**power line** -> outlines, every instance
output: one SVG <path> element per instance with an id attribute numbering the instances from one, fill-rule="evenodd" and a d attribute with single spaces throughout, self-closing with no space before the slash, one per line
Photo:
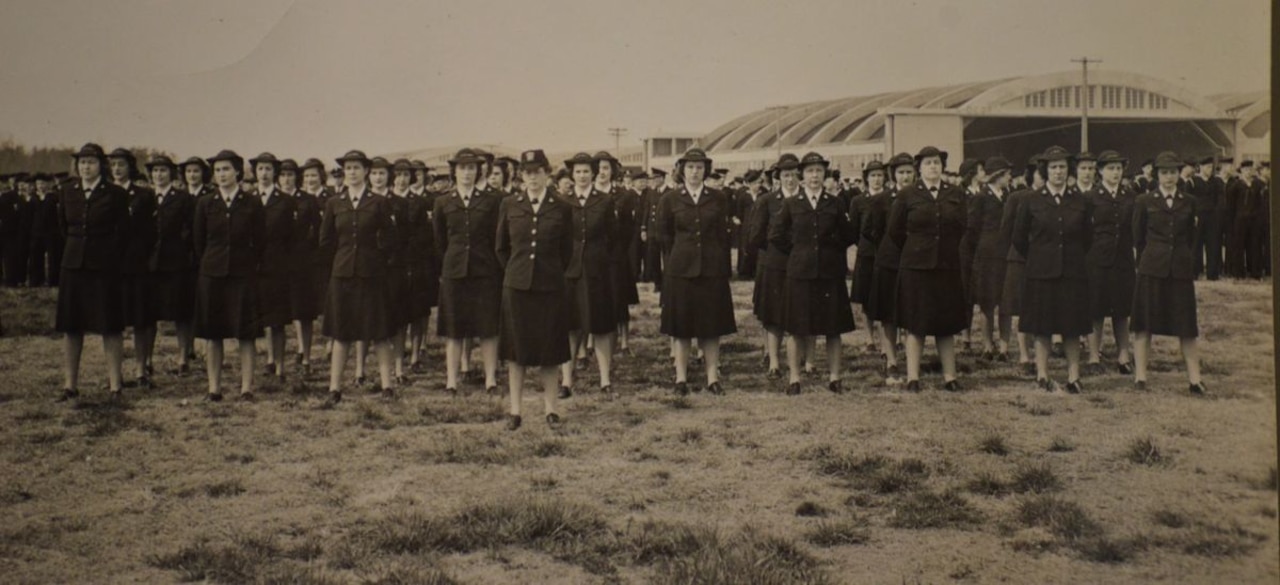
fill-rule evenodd
<path id="1" fill-rule="evenodd" d="M 1072 62 L 1082 63 L 1082 89 L 1080 102 L 1082 107 L 1081 126 L 1081 152 L 1088 152 L 1088 107 L 1090 95 L 1088 77 L 1088 67 L 1090 63 L 1102 63 L 1101 59 L 1091 59 L 1087 57 L 1083 57 L 1079 59 L 1072 59 Z"/>
<path id="2" fill-rule="evenodd" d="M 620 138 L 628 132 L 628 128 L 612 127 L 607 129 L 608 133 L 614 137 L 615 141 L 615 148 L 614 155 L 619 157 L 620 149 Z"/>

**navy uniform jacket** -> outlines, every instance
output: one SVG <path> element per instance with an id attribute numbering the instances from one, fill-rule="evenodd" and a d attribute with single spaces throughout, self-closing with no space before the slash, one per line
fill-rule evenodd
<path id="1" fill-rule="evenodd" d="M 847 272 L 847 248 L 857 242 L 859 235 L 858 230 L 851 223 L 845 210 L 846 206 L 840 197 L 823 191 L 819 196 L 816 210 L 810 203 L 806 192 L 802 189 L 798 195 L 783 202 L 781 209 L 769 229 L 769 242 L 787 255 L 787 278 L 801 280 L 828 279 L 843 279 Z"/>
<path id="2" fill-rule="evenodd" d="M 1113 198 L 1105 186 L 1099 182 L 1090 192 L 1085 194 L 1091 201 L 1091 222 L 1092 232 L 1091 243 L 1086 256 L 1086 265 L 1096 268 L 1113 268 L 1117 270 L 1133 270 L 1135 265 L 1132 227 L 1134 204 L 1136 196 L 1130 189 L 1122 185 L 1117 186 L 1116 196 Z"/>
<path id="3" fill-rule="evenodd" d="M 296 249 L 296 233 L 297 201 L 276 188 L 265 201 L 259 193 L 258 198 L 263 206 L 266 234 L 260 272 L 264 274 L 285 274 L 296 271 L 300 268 L 299 259 L 294 256 Z"/>
<path id="4" fill-rule="evenodd" d="M 565 273 L 574 250 L 573 227 L 573 215 L 569 204 L 559 199 L 548 188 L 536 214 L 527 195 L 519 194 L 504 198 L 500 206 L 495 253 L 504 269 L 503 286 L 516 290 L 531 291 L 562 291 L 566 288 Z"/>
<path id="5" fill-rule="evenodd" d="M 784 204 L 784 199 L 781 191 L 776 190 L 760 196 L 753 207 L 751 219 L 748 228 L 749 245 L 763 251 L 761 266 L 766 270 L 779 271 L 787 271 L 788 254 L 769 240 L 771 225 L 777 218 Z"/>
<path id="6" fill-rule="evenodd" d="M 172 187 L 162 200 L 157 197 L 156 230 L 156 240 L 149 262 L 149 269 L 154 272 L 176 272 L 189 271 L 194 268 L 194 253 L 192 243 L 195 212 L 194 208 L 196 200 L 192 195 Z"/>
<path id="7" fill-rule="evenodd" d="M 385 276 L 387 260 L 394 242 L 394 232 L 386 199 L 366 189 L 360 199 L 357 207 L 353 207 L 348 191 L 345 187 L 340 195 L 326 200 L 320 234 L 320 245 L 322 249 L 333 250 L 332 277 L 347 278 L 375 278 Z"/>
<path id="8" fill-rule="evenodd" d="M 89 196 L 85 196 L 81 181 L 73 182 L 64 189 L 59 199 L 60 207 L 58 215 L 59 227 L 65 238 L 65 243 L 62 260 L 62 268 L 111 272 L 119 272 L 121 268 L 121 259 L 128 234 L 129 217 L 128 195 L 124 190 L 102 178 Z"/>
<path id="9" fill-rule="evenodd" d="M 871 199 L 867 205 L 867 215 L 864 219 L 863 233 L 876 242 L 875 267 L 898 271 L 901 252 L 900 246 L 888 236 L 888 228 L 890 212 L 898 195 L 897 190 L 885 190 Z"/>
<path id="10" fill-rule="evenodd" d="M 850 221 L 859 232 L 859 240 L 857 244 L 857 257 L 875 259 L 878 243 L 869 235 L 867 225 L 871 202 L 874 197 L 880 194 L 864 194 L 855 190 L 849 204 L 849 213 Z"/>
<path id="11" fill-rule="evenodd" d="M 256 197 L 237 190 L 229 207 L 225 204 L 220 193 L 215 190 L 198 202 L 193 227 L 193 243 L 199 262 L 199 274 L 203 277 L 231 277 L 246 278 L 255 276 L 262 259 L 266 236 L 262 205 Z"/>
<path id="12" fill-rule="evenodd" d="M 21 244 L 24 238 L 24 219 L 26 203 L 17 191 L 0 192 L 0 244 L 7 246 Z"/>
<path id="13" fill-rule="evenodd" d="M 658 234 L 668 260 L 663 270 L 666 275 L 682 278 L 709 277 L 730 277 L 730 247 L 732 235 L 734 206 L 732 201 L 721 191 L 705 187 L 696 205 L 686 187 L 682 186 L 666 193 L 660 201 L 658 215 Z"/>
<path id="14" fill-rule="evenodd" d="M 1056 205 L 1046 186 L 1028 196 L 1018 210 L 1013 233 L 1013 245 L 1026 259 L 1025 277 L 1029 279 L 1049 280 L 1054 279 L 1087 279 L 1085 256 L 1091 242 L 1092 228 L 1090 224 L 1091 206 L 1089 200 L 1074 187 L 1066 187 L 1060 204 Z"/>
<path id="15" fill-rule="evenodd" d="M 122 261 L 122 274 L 143 274 L 149 270 L 149 263 L 155 247 L 157 232 L 156 220 L 157 208 L 154 192 L 150 189 L 132 183 L 125 188 L 129 201 L 129 219 L 128 236 Z"/>
<path id="16" fill-rule="evenodd" d="M 1132 236 L 1139 253 L 1138 273 L 1145 276 L 1188 280 L 1195 279 L 1193 247 L 1196 237 L 1196 207 L 1193 196 L 1181 191 L 1176 193 L 1172 208 L 1169 207 L 1162 193 L 1158 189 L 1138 196 L 1134 204 L 1132 227 Z"/>
<path id="17" fill-rule="evenodd" d="M 573 190 L 560 196 L 572 211 L 572 229 L 573 247 L 564 276 L 570 278 L 606 278 L 611 274 L 612 250 L 613 246 L 621 244 L 617 230 L 618 225 L 613 197 L 597 190 L 592 186 L 585 207 L 579 204 L 577 193 Z"/>
<path id="18" fill-rule="evenodd" d="M 497 277 L 502 275 L 502 268 L 494 252 L 499 209 L 503 197 L 477 189 L 471 195 L 470 205 L 464 207 L 460 195 L 456 189 L 447 195 L 440 195 L 434 203 L 433 222 L 437 255 L 441 258 L 441 278 L 456 279 L 475 277 Z"/>
<path id="19" fill-rule="evenodd" d="M 1000 228 L 1000 239 L 998 244 L 999 248 L 1007 250 L 1006 262 L 1025 263 L 1027 258 L 1013 244 L 1013 234 L 1018 212 L 1023 204 L 1031 197 L 1035 195 L 1036 191 L 1030 188 L 1025 188 L 1008 195 L 1002 213 Z"/>
<path id="20" fill-rule="evenodd" d="M 322 214 L 322 201 L 316 196 L 300 190 L 293 193 L 294 211 L 295 212 L 293 246 L 295 257 L 300 267 L 315 268 L 322 256 L 319 252 L 319 236 Z"/>
<path id="21" fill-rule="evenodd" d="M 429 191 L 418 195 L 411 195 L 407 200 L 405 224 L 407 224 L 407 260 L 410 264 L 409 269 L 412 273 L 422 272 L 428 275 L 437 275 L 438 271 L 432 220 L 433 207 L 437 196 Z"/>
<path id="22" fill-rule="evenodd" d="M 387 260 L 389 268 L 397 272 L 396 276 L 406 273 L 405 265 L 409 260 L 409 246 L 413 230 L 413 226 L 410 220 L 410 201 L 407 195 L 399 197 L 389 190 L 384 197 L 387 203 L 393 229 L 392 236 L 392 245 Z"/>
<path id="23" fill-rule="evenodd" d="M 917 270 L 961 270 L 960 248 L 967 224 L 967 195 L 958 187 L 942 183 L 935 199 L 922 182 L 918 181 L 900 192 L 893 205 L 889 215 L 888 236 L 902 249 L 898 268 Z"/>
<path id="24" fill-rule="evenodd" d="M 57 227 L 57 203 L 55 193 L 46 193 L 43 199 L 38 198 L 33 191 L 32 197 L 27 204 L 27 235 L 31 241 L 46 241 L 56 233 Z"/>
<path id="25" fill-rule="evenodd" d="M 643 191 L 640 209 L 641 217 L 639 221 L 639 228 L 645 235 L 645 242 L 656 244 L 656 239 L 658 236 L 657 227 L 658 211 L 663 192 L 661 190 L 647 189 Z"/>
<path id="26" fill-rule="evenodd" d="M 1006 192 L 999 199 L 990 186 L 986 186 L 981 193 L 968 199 L 967 204 L 967 232 L 965 240 L 972 258 L 996 259 L 1005 260 L 1009 249 L 1001 247 L 1001 224 L 1010 193 Z"/>

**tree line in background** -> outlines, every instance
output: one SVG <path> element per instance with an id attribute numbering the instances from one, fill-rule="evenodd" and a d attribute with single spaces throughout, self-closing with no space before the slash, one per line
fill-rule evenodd
<path id="1" fill-rule="evenodd" d="M 47 172 L 51 173 L 62 172 L 74 172 L 71 156 L 76 149 L 72 147 L 28 147 L 10 139 L 0 140 L 0 174 L 23 172 Z M 128 147 L 135 154 L 140 162 L 148 161 L 153 155 L 160 154 L 173 155 L 160 150 L 142 147 Z"/>

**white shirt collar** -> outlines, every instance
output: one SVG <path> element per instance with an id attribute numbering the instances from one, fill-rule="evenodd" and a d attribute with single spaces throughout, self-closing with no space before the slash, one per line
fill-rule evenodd
<path id="1" fill-rule="evenodd" d="M 162 191 L 157 188 L 156 194 L 157 198 L 161 198 L 169 194 L 173 190 L 172 183 Z"/>
<path id="2" fill-rule="evenodd" d="M 593 186 L 588 186 L 585 192 L 578 189 L 576 184 L 573 189 L 575 196 L 580 199 L 588 197 L 591 193 L 593 189 Z"/>
<path id="3" fill-rule="evenodd" d="M 1045 188 L 1050 196 L 1061 197 L 1065 195 L 1066 191 L 1065 185 L 1060 192 L 1055 192 L 1052 186 L 1046 184 Z"/>
<path id="4" fill-rule="evenodd" d="M 358 188 L 360 189 L 352 188 L 348 187 L 348 197 L 354 202 L 358 202 L 366 193 L 366 189 L 363 185 Z"/>
<path id="5" fill-rule="evenodd" d="M 276 190 L 274 185 L 272 185 L 267 189 L 259 191 L 259 194 L 262 199 L 267 199 L 274 194 Z"/>
<path id="6" fill-rule="evenodd" d="M 102 177 L 100 176 L 94 180 L 92 184 L 87 184 L 82 181 L 82 186 L 85 191 L 91 191 L 97 187 L 102 181 Z"/>
<path id="7" fill-rule="evenodd" d="M 1117 196 L 1121 188 L 1121 184 L 1117 183 L 1114 188 L 1110 187 L 1104 182 L 1099 184 L 1103 191 L 1113 198 Z"/>
<path id="8" fill-rule="evenodd" d="M 127 180 L 119 184 L 120 187 L 125 190 L 129 190 L 132 184 L 131 180 Z"/>
<path id="9" fill-rule="evenodd" d="M 531 204 L 537 207 L 544 203 L 547 199 L 548 190 L 544 187 L 538 194 L 534 195 L 527 195 Z"/>
<path id="10" fill-rule="evenodd" d="M 700 196 L 702 195 L 705 190 L 705 184 L 698 184 L 696 191 L 690 187 L 686 184 L 685 189 L 695 202 L 699 200 Z"/>
<path id="11" fill-rule="evenodd" d="M 474 197 L 478 190 L 474 185 L 469 192 L 463 192 L 461 187 L 457 187 L 456 191 L 461 198 L 465 201 L 470 199 Z"/>
<path id="12" fill-rule="evenodd" d="M 219 188 L 219 197 L 225 202 L 229 202 L 235 198 L 239 191 L 239 187 L 237 184 L 229 193 Z"/>

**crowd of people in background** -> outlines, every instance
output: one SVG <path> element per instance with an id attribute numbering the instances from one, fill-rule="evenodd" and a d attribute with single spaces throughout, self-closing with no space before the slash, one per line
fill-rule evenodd
<path id="1" fill-rule="evenodd" d="M 347 363 L 354 356 L 354 385 L 389 399 L 424 369 L 432 311 L 444 350 L 444 390 L 455 395 L 462 381 L 476 381 L 496 395 L 499 363 L 505 361 L 513 430 L 521 425 L 521 393 L 527 373 L 542 383 L 548 425 L 562 425 L 558 401 L 574 395 L 577 374 L 594 354 L 602 397 L 612 399 L 614 358 L 630 355 L 630 309 L 640 302 L 638 283 L 650 283 L 660 298 L 660 332 L 671 339 L 675 394 L 722 393 L 719 340 L 737 332 L 730 280 L 752 280 L 752 313 L 764 328 L 762 377 L 786 381 L 785 394 L 800 394 L 824 341 L 828 391 L 845 393 L 841 342 L 862 323 L 869 351 L 881 354 L 885 384 L 919 393 L 926 338 L 934 338 L 945 392 L 964 390 L 956 368 L 956 351 L 973 350 L 984 365 L 1015 362 L 1042 390 L 1082 392 L 1081 378 L 1113 367 L 1145 389 L 1151 335 L 1179 338 L 1192 394 L 1206 393 L 1199 369 L 1195 279 L 1264 279 L 1270 276 L 1270 176 L 1268 163 L 1211 156 L 1188 159 L 1167 151 L 1133 169 L 1119 152 L 1075 153 L 1053 146 L 1018 168 L 1004 157 L 963 161 L 951 172 L 947 153 L 932 147 L 868 163 L 854 176 L 843 175 L 819 153 L 783 154 L 772 166 L 732 177 L 697 147 L 683 154 L 673 169 L 627 169 L 608 152 L 580 153 L 555 165 L 538 149 L 512 159 L 465 147 L 437 170 L 418 160 L 389 160 L 350 150 L 331 169 L 317 158 L 299 162 L 264 153 L 247 161 L 231 150 L 180 161 L 158 155 L 140 165 L 131 151 L 87 144 L 72 156 L 75 172 L 0 175 L 0 282 L 7 287 L 59 287 L 54 327 L 64 335 L 65 375 L 60 401 L 79 398 L 79 366 L 84 334 L 102 335 L 111 400 L 123 396 L 123 331 L 133 330 L 136 388 L 154 388 L 157 323 L 173 322 L 178 348 L 170 375 L 191 375 L 198 340 L 203 340 L 209 401 L 222 401 L 223 340 L 237 340 L 241 400 L 255 400 L 256 340 L 266 337 L 266 376 L 277 381 L 312 375 L 315 323 L 330 341 L 327 409 L 342 403 Z M 1066 356 L 1066 385 L 1055 383 L 1048 369 L 1052 353 Z M 1102 364 L 1106 320 L 1114 336 L 1115 363 Z M 690 363 L 704 365 L 704 383 L 690 386 Z M 296 353 L 286 356 L 287 327 L 296 335 Z M 364 368 L 369 353 L 376 355 L 376 380 Z"/>

